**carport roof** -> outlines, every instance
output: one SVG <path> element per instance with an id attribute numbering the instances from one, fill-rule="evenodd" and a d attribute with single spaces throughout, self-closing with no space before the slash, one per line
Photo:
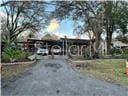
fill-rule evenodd
<path id="1" fill-rule="evenodd" d="M 40 40 L 40 39 L 31 38 L 27 40 L 30 41 L 35 41 L 48 42 L 62 42 L 63 40 L 67 40 L 68 43 L 72 42 L 78 44 L 89 44 L 90 40 L 83 39 L 79 39 L 67 38 L 61 38 L 58 40 L 48 39 L 44 39 Z M 95 41 L 93 40 L 92 40 L 93 42 Z"/>

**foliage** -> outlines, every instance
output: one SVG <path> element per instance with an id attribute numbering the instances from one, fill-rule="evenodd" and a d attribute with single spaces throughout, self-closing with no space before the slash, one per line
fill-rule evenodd
<path id="1" fill-rule="evenodd" d="M 43 2 L 35 1 L 3 1 L 3 4 L 2 2 L 1 7 L 3 8 L 2 12 L 6 14 L 5 19 L 2 25 L 6 27 L 7 31 L 6 29 L 6 33 L 7 33 L 9 34 L 5 34 L 5 32 L 3 29 L 2 31 L 3 35 L 7 35 L 3 37 L 6 37 L 8 41 L 6 42 L 11 42 L 15 41 L 18 35 L 23 32 L 27 30 L 31 30 L 32 32 L 36 32 L 40 30 L 40 28 L 44 28 L 47 24 L 46 25 L 47 20 L 47 16 L 48 17 L 44 11 L 45 11 L 45 6 Z"/>
<path id="2" fill-rule="evenodd" d="M 124 48 L 122 49 L 124 54 L 128 54 L 128 47 L 126 48 Z"/>
<path id="3" fill-rule="evenodd" d="M 16 48 L 8 47 L 4 49 L 4 52 L 2 52 L 2 59 L 8 61 L 12 62 L 20 59 L 24 59 L 26 56 L 25 52 L 23 52 L 23 51 Z"/>
<path id="4" fill-rule="evenodd" d="M 5 17 L 1 17 L 1 41 L 4 42 L 9 40 L 9 33 L 6 26 L 6 21 Z"/>
<path id="5" fill-rule="evenodd" d="M 97 52 L 99 47 L 101 34 L 103 30 L 102 31 L 103 27 L 102 29 L 103 21 L 103 12 L 102 8 L 103 9 L 101 5 L 102 5 L 102 2 L 96 1 L 59 1 L 61 2 L 57 2 L 57 4 L 56 8 L 55 13 L 54 15 L 61 20 L 65 19 L 66 18 L 70 18 L 75 21 L 76 27 L 75 25 L 74 31 L 78 34 L 84 33 L 90 30 L 94 33 L 96 41 L 94 53 L 99 53 Z M 76 22 L 76 21 L 81 22 L 79 23 L 76 23 Z M 82 23 L 83 23 L 82 26 L 80 23 Z"/>
<path id="6" fill-rule="evenodd" d="M 120 55 L 123 53 L 121 49 L 114 47 L 110 49 L 112 50 L 109 52 L 113 55 L 111 56 Z"/>
<path id="7" fill-rule="evenodd" d="M 85 59 L 91 59 L 90 56 L 90 48 L 89 47 L 84 50 L 81 51 L 83 51 L 83 55 Z"/>
<path id="8" fill-rule="evenodd" d="M 113 31 L 118 32 L 120 28 L 121 32 L 126 33 L 128 32 L 127 30 L 128 18 L 128 9 L 127 7 L 128 3 L 124 1 L 104 1 L 106 2 L 98 1 L 59 1 L 61 2 L 57 2 L 57 4 L 55 12 L 56 17 L 62 20 L 66 18 L 70 18 L 75 21 L 74 32 L 78 33 L 76 34 L 81 34 L 86 32 L 90 30 L 93 31 L 95 37 L 96 43 L 94 47 L 96 47 L 95 48 L 94 52 L 95 50 L 98 54 L 97 50 L 99 47 L 100 42 L 101 34 L 103 31 L 107 33 L 107 50 L 110 51 L 112 37 Z M 81 23 L 76 23 L 76 21 L 80 22 Z M 82 23 L 84 24 L 81 24 Z"/>
<path id="9" fill-rule="evenodd" d="M 110 53 L 112 38 L 112 34 L 115 32 L 123 32 L 121 33 L 126 34 L 128 32 L 127 28 L 128 20 L 128 7 L 127 9 L 128 3 L 124 1 L 107 1 L 105 2 L 104 3 L 104 11 L 105 9 L 104 14 L 105 24 L 105 28 L 107 35 L 106 40 L 107 38 L 107 48 L 108 54 Z"/>
<path id="10" fill-rule="evenodd" d="M 128 59 L 128 48 L 122 48 L 123 54 L 119 57 L 123 59 Z"/>
<path id="11" fill-rule="evenodd" d="M 123 49 L 119 48 L 113 47 L 110 52 L 112 55 L 111 59 L 112 58 L 119 59 L 127 59 L 128 57 L 128 49 L 126 48 L 121 48 Z"/>

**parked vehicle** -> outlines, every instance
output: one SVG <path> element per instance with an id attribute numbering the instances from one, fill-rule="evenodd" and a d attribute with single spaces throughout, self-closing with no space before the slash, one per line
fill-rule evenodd
<path id="1" fill-rule="evenodd" d="M 41 55 L 40 54 L 42 55 L 49 54 L 49 52 L 48 48 L 44 47 L 40 47 L 38 48 L 37 49 L 37 54 Z"/>
<path id="2" fill-rule="evenodd" d="M 50 51 L 56 54 L 60 54 L 61 53 L 61 49 L 59 48 L 55 48 Z"/>

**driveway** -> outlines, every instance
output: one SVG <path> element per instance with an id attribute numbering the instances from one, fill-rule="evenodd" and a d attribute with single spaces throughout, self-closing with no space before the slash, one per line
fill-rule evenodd
<path id="1" fill-rule="evenodd" d="M 68 63 L 65 59 L 51 59 L 47 60 L 39 60 L 33 68 L 29 70 L 20 77 L 15 80 L 16 81 L 11 82 L 5 87 L 2 88 L 2 96 L 128 96 L 128 89 L 120 86 L 115 85 L 105 82 L 95 79 L 93 79 L 87 76 L 83 75 L 76 71 L 72 69 Z"/>

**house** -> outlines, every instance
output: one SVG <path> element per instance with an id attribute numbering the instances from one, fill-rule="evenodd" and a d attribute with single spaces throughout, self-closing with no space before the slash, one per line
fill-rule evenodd
<path id="1" fill-rule="evenodd" d="M 39 43 L 43 45 L 41 46 L 45 46 L 50 50 L 55 46 L 59 46 L 60 47 L 62 51 L 61 50 L 61 54 L 66 55 L 69 53 L 69 49 L 72 49 L 73 47 L 77 47 L 79 51 L 83 49 L 82 48 L 86 46 L 86 47 L 90 45 L 90 40 L 82 39 L 77 39 L 67 38 L 66 36 L 63 38 L 59 38 L 55 36 L 46 35 L 48 36 L 43 37 L 45 38 L 39 39 L 31 38 L 26 41 L 28 41 L 33 43 L 33 48 L 35 43 Z M 51 54 L 51 51 L 48 52 Z M 93 40 L 92 40 L 93 42 L 95 41 Z"/>
<path id="2" fill-rule="evenodd" d="M 113 47 L 117 47 L 121 48 L 128 47 L 128 44 L 122 42 L 116 39 L 115 39 L 113 40 L 112 41 Z"/>

